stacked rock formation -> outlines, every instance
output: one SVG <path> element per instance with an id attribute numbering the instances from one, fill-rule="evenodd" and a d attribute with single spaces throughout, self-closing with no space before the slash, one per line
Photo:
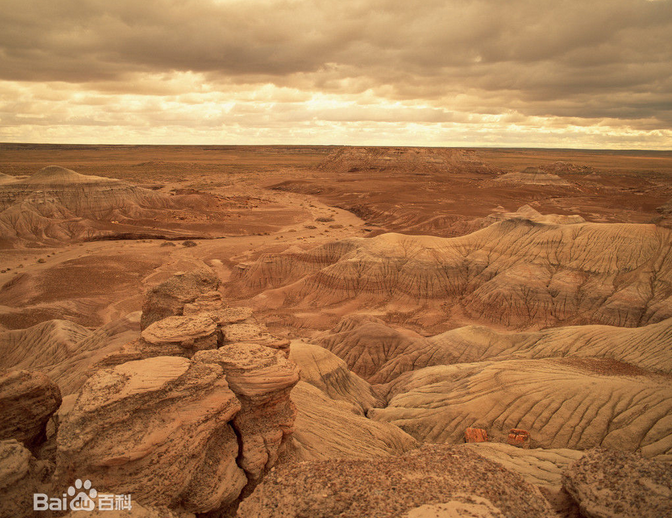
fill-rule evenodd
<path id="1" fill-rule="evenodd" d="M 231 388 L 241 403 L 242 409 L 234 418 L 232 423 L 237 432 L 241 442 L 240 465 L 251 479 L 256 480 L 269 468 L 275 464 L 283 446 L 292 432 L 296 413 L 295 408 L 289 397 L 290 391 L 299 380 L 298 366 L 276 351 L 254 343 L 235 343 L 216 350 L 199 352 L 194 356 L 195 361 L 221 366 Z"/>
<path id="2" fill-rule="evenodd" d="M 150 290 L 145 296 L 141 321 L 141 337 L 127 344 L 101 361 L 98 367 L 109 367 L 131 361 L 166 355 L 191 358 L 199 351 L 216 349 L 225 345 L 243 342 L 280 350 L 288 355 L 289 340 L 272 336 L 254 317 L 250 308 L 242 307 L 226 307 L 218 290 L 219 281 L 211 270 L 202 269 L 178 274 Z"/>
<path id="3" fill-rule="evenodd" d="M 142 505 L 177 513 L 197 513 L 220 512 L 236 504 L 247 485 L 253 487 L 276 462 L 290 440 L 296 414 L 289 392 L 299 379 L 298 368 L 287 356 L 288 341 L 273 337 L 255 321 L 249 308 L 225 308 L 217 289 L 218 282 L 212 272 L 204 270 L 176 276 L 150 291 L 145 298 L 142 336 L 98 363 L 99 368 L 83 386 L 72 409 L 65 413 L 58 433 L 55 482 L 60 491 L 83 473 L 96 481 L 98 488 L 117 494 L 130 494 Z"/>

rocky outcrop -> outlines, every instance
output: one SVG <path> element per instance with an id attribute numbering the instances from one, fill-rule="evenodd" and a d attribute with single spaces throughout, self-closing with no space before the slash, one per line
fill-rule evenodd
<path id="1" fill-rule="evenodd" d="M 9 439 L 15 439 L 23 443 L 27 447 L 33 449 L 46 439 L 46 426 L 49 419 L 61 404 L 61 394 L 58 386 L 45 375 L 41 373 L 22 370 L 0 372 L 0 414 L 2 418 L 0 422 L 0 440 Z"/>
<path id="2" fill-rule="evenodd" d="M 521 516 L 547 518 L 555 513 L 538 489 L 525 481 L 518 475 L 466 449 L 454 447 L 427 446 L 400 456 L 365 460 L 336 460 L 293 464 L 276 467 L 248 499 L 241 504 L 238 515 L 244 518 L 296 517 L 300 516 L 323 517 L 333 516 L 350 517 L 399 517 L 422 505 L 442 503 L 454 506 L 458 503 L 470 503 L 481 510 L 488 509 L 495 516 L 517 518 Z"/>
<path id="3" fill-rule="evenodd" d="M 244 472 L 236 463 L 239 452 L 237 436 L 230 423 L 242 406 L 229 386 L 220 366 L 175 357 L 157 357 L 140 361 L 130 362 L 97 372 L 84 385 L 72 411 L 65 416 L 58 433 L 57 468 L 56 479 L 61 486 L 70 485 L 82 472 L 98 481 L 100 488 L 118 494 L 130 494 L 142 504 L 191 512 L 208 512 L 234 502 L 247 482 Z"/>
<path id="4" fill-rule="evenodd" d="M 211 293 L 219 288 L 219 280 L 212 270 L 206 269 L 199 269 L 189 272 L 175 275 L 164 282 L 150 289 L 145 295 L 142 307 L 141 330 L 145 329 L 151 324 L 166 317 L 183 315 L 184 309 L 187 304 L 193 304 L 200 296 L 205 296 L 209 301 L 212 297 Z"/>
<path id="5" fill-rule="evenodd" d="M 149 291 L 145 297 L 142 321 L 149 322 L 142 332 L 140 338 L 126 344 L 118 350 L 104 358 L 98 363 L 98 367 L 109 367 L 127 362 L 159 356 L 175 356 L 190 358 L 199 350 L 212 350 L 227 345 L 239 343 L 253 344 L 280 351 L 287 357 L 289 350 L 290 339 L 273 336 L 255 318 L 250 307 L 227 307 L 219 292 L 207 291 L 199 295 L 199 290 L 205 285 L 204 289 L 211 287 L 212 282 L 218 282 L 206 271 L 197 271 L 186 274 L 180 274 Z M 158 318 L 167 312 L 178 314 Z M 187 288 L 182 290 L 186 283 Z"/>
<path id="6" fill-rule="evenodd" d="M 588 518 L 655 518 L 672 515 L 672 465 L 645 458 L 633 453 L 601 449 L 595 449 L 567 467 L 562 476 L 563 485 L 580 507 L 582 515 Z"/>
<path id="7" fill-rule="evenodd" d="M 241 403 L 242 408 L 232 421 L 241 443 L 239 463 L 250 479 L 256 480 L 269 468 L 275 464 L 293 430 L 293 425 L 296 415 L 296 410 L 290 399 L 290 392 L 299 379 L 298 368 L 280 352 L 257 344 L 238 343 L 225 346 L 217 350 L 198 352 L 194 357 L 194 361 L 209 364 L 216 364 L 222 368 L 229 385 Z"/>
<path id="8" fill-rule="evenodd" d="M 0 440 L 0 518 L 27 518 L 35 516 L 33 509 L 33 493 L 42 492 L 48 487 L 47 481 L 50 469 L 46 462 L 36 460 L 28 450 L 16 440 Z"/>
<path id="9" fill-rule="evenodd" d="M 369 416 L 374 419 L 395 424 L 419 440 L 440 443 L 457 443 L 462 441 L 464 430 L 469 426 L 485 429 L 492 441 L 506 442 L 511 428 L 522 429 L 530 433 L 530 447 L 584 449 L 600 446 L 632 451 L 640 449 L 646 458 L 672 454 L 672 425 L 669 416 L 672 411 L 672 394 L 669 375 L 655 374 L 613 360 L 565 359 L 513 360 L 429 367 L 404 374 L 388 385 L 388 407 L 369 410 Z"/>
<path id="10" fill-rule="evenodd" d="M 555 186 L 570 186 L 569 182 L 555 174 L 544 171 L 540 168 L 529 167 L 520 172 L 513 172 L 504 174 L 496 179 L 497 182 L 517 184 L 528 185 Z"/>

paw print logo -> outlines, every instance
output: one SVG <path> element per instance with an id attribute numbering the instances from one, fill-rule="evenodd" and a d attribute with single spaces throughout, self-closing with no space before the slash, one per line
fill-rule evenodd
<path id="1" fill-rule="evenodd" d="M 92 499 L 97 497 L 98 491 L 90 486 L 93 486 L 89 480 L 84 481 L 77 479 L 74 485 L 69 487 L 67 492 L 70 497 L 75 497 L 70 502 L 70 507 L 71 511 L 91 511 L 95 509 L 95 503 Z M 88 496 L 85 491 L 80 491 L 83 489 L 88 491 Z"/>

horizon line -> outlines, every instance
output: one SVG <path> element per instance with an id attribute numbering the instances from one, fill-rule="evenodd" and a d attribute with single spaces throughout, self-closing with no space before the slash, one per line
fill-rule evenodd
<path id="1" fill-rule="evenodd" d="M 583 148 L 561 147 L 521 146 L 494 145 L 490 146 L 468 145 L 461 146 L 457 145 L 395 145 L 387 144 L 383 145 L 367 144 L 288 144 L 284 143 L 270 144 L 220 144 L 198 143 L 181 144 L 149 143 L 138 144 L 124 143 L 71 143 L 31 142 L 0 142 L 0 146 L 50 146 L 99 147 L 103 146 L 110 147 L 226 147 L 266 147 L 287 148 L 294 147 L 317 148 L 351 147 L 356 148 L 407 148 L 444 149 L 489 149 L 493 150 L 502 149 L 562 151 L 597 151 L 620 152 L 645 152 L 668 153 L 672 152 L 672 148 L 667 149 L 655 148 L 595 148 L 589 147 Z"/>

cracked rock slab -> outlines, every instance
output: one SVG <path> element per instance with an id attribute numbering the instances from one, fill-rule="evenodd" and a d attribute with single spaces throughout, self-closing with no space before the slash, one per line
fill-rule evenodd
<path id="1" fill-rule="evenodd" d="M 238 433 L 241 441 L 242 454 L 240 464 L 250 478 L 257 479 L 269 468 L 274 465 L 293 430 L 296 410 L 290 398 L 290 392 L 299 379 L 299 372 L 297 366 L 280 352 L 257 344 L 243 344 L 226 345 L 216 351 L 200 351 L 194 357 L 194 361 L 218 365 L 223 369 L 230 387 L 241 402 L 242 408 L 233 421 L 233 425 Z"/>

